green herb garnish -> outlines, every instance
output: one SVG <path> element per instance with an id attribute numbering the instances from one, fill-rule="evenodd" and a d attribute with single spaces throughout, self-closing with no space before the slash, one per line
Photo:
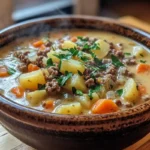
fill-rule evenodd
<path id="1" fill-rule="evenodd" d="M 69 53 L 67 54 L 55 54 L 53 55 L 60 59 L 67 59 L 67 60 L 71 58 L 73 56 Z"/>
<path id="2" fill-rule="evenodd" d="M 120 61 L 116 56 L 112 55 L 111 54 L 112 64 L 117 67 L 123 66 L 125 65 L 121 62 Z"/>
<path id="3" fill-rule="evenodd" d="M 79 52 L 76 48 L 70 48 L 68 51 L 70 52 L 72 56 L 76 56 Z"/>
<path id="4" fill-rule="evenodd" d="M 45 88 L 45 84 L 41 85 L 43 84 L 38 84 L 38 90 L 44 90 Z"/>
<path id="5" fill-rule="evenodd" d="M 99 92 L 101 89 L 102 85 L 97 85 L 89 89 L 89 91 L 88 95 L 92 101 L 93 97 L 92 94 L 95 92 Z"/>
<path id="6" fill-rule="evenodd" d="M 99 69 L 102 70 L 106 70 L 108 66 L 107 64 L 102 64 L 104 65 L 99 66 Z"/>
<path id="7" fill-rule="evenodd" d="M 72 87 L 72 93 L 78 95 L 82 96 L 83 94 L 83 92 L 82 91 L 77 89 L 74 87 Z"/>
<path id="8" fill-rule="evenodd" d="M 146 60 L 140 60 L 141 63 L 146 63 Z"/>
<path id="9" fill-rule="evenodd" d="M 84 45 L 82 50 L 84 51 L 85 50 L 89 50 L 90 48 L 90 47 L 87 43 L 85 44 Z"/>
<path id="10" fill-rule="evenodd" d="M 77 38 L 82 41 L 88 41 L 88 39 L 81 37 L 83 36 L 78 36 Z"/>
<path id="11" fill-rule="evenodd" d="M 132 53 L 125 52 L 124 54 L 128 56 L 132 55 L 130 54 Z"/>
<path id="12" fill-rule="evenodd" d="M 72 77 L 72 73 L 67 71 L 65 71 L 65 75 L 60 76 L 58 80 L 57 80 L 60 86 L 64 86 L 67 80 Z"/>
<path id="13" fill-rule="evenodd" d="M 16 70 L 10 67 L 8 67 L 7 71 L 9 75 L 11 75 L 15 73 L 16 71 Z"/>
<path id="14" fill-rule="evenodd" d="M 101 60 L 96 57 L 94 57 L 94 63 L 95 61 L 96 65 L 100 66 L 98 65 L 102 65 L 102 60 Z"/>
<path id="15" fill-rule="evenodd" d="M 89 60 L 90 59 L 86 56 L 81 56 L 80 59 L 85 62 Z"/>
<path id="16" fill-rule="evenodd" d="M 90 48 L 92 50 L 100 50 L 100 45 L 97 43 L 95 43 L 91 45 Z"/>
<path id="17" fill-rule="evenodd" d="M 96 56 L 90 49 L 90 53 L 93 58 L 96 58 Z"/>
<path id="18" fill-rule="evenodd" d="M 83 61 L 85 62 L 89 60 L 89 59 L 86 55 L 85 57 L 82 51 L 79 51 L 77 56 Z"/>
<path id="19" fill-rule="evenodd" d="M 62 61 L 61 59 L 58 65 L 58 69 L 60 70 L 62 62 Z"/>
<path id="20" fill-rule="evenodd" d="M 83 75 L 78 69 L 78 73 L 81 77 Z"/>
<path id="21" fill-rule="evenodd" d="M 76 94 L 82 96 L 83 94 L 84 93 L 80 90 L 76 90 Z"/>
<path id="22" fill-rule="evenodd" d="M 116 91 L 117 95 L 120 96 L 123 94 L 123 89 L 120 89 Z"/>
<path id="23" fill-rule="evenodd" d="M 101 60 L 96 57 L 95 56 L 94 61 L 96 65 L 99 69 L 100 70 L 106 70 L 107 66 L 107 64 L 103 64 L 102 61 L 103 60 Z"/>
<path id="24" fill-rule="evenodd" d="M 142 54 L 139 55 L 142 57 L 144 57 L 144 55 Z"/>
<path id="25" fill-rule="evenodd" d="M 47 67 L 54 66 L 53 62 L 51 58 L 50 57 L 47 61 Z"/>

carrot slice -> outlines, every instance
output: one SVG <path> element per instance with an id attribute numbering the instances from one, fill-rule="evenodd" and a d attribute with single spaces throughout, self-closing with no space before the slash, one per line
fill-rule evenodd
<path id="1" fill-rule="evenodd" d="M 5 77 L 9 76 L 9 74 L 7 68 L 5 66 L 1 66 L 3 67 L 0 67 L 0 77 Z"/>
<path id="2" fill-rule="evenodd" d="M 138 89 L 141 95 L 143 95 L 147 93 L 146 88 L 146 87 L 142 85 L 138 85 Z"/>
<path id="3" fill-rule="evenodd" d="M 16 95 L 17 98 L 19 98 L 23 97 L 24 93 L 24 89 L 20 86 L 18 86 L 13 88 L 12 87 L 11 92 Z"/>
<path id="4" fill-rule="evenodd" d="M 137 73 L 143 73 L 150 70 L 150 65 L 149 64 L 145 64 L 141 63 L 142 64 L 138 64 L 136 68 Z"/>
<path id="5" fill-rule="evenodd" d="M 44 44 L 43 43 L 40 47 L 40 50 L 45 50 L 45 48 L 46 48 Z"/>
<path id="6" fill-rule="evenodd" d="M 40 40 L 35 42 L 34 41 L 33 46 L 38 48 L 39 47 L 44 44 L 42 40 Z"/>
<path id="7" fill-rule="evenodd" d="M 71 38 L 72 43 L 73 42 L 76 42 L 77 40 L 77 36 L 76 38 L 75 36 Z"/>
<path id="8" fill-rule="evenodd" d="M 116 112 L 119 108 L 118 107 L 112 100 L 108 99 L 102 99 L 98 100 L 93 106 L 92 109 L 92 113 L 97 114 L 103 114 L 107 113 Z"/>
<path id="9" fill-rule="evenodd" d="M 52 100 L 48 100 L 43 103 L 43 107 L 46 109 L 52 109 L 53 107 L 54 101 Z"/>
<path id="10" fill-rule="evenodd" d="M 28 72 L 30 72 L 35 71 L 40 69 L 37 65 L 31 64 L 29 64 L 28 67 Z"/>

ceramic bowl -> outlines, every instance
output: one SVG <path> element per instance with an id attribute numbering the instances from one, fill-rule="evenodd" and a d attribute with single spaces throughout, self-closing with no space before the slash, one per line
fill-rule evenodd
<path id="1" fill-rule="evenodd" d="M 126 110 L 113 113 L 106 114 L 100 115 L 61 115 L 48 113 L 25 107 L 9 100 L 1 95 L 0 98 L 0 120 L 3 126 L 13 135 L 25 143 L 37 149 L 42 150 L 69 150 L 84 149 L 88 150 L 113 149 L 121 149 L 126 147 L 132 144 L 150 132 L 150 101 L 145 102 L 135 107 Z M 138 29 L 133 28 L 125 26 L 119 23 L 115 20 L 113 20 L 106 18 L 82 16 L 58 16 L 52 17 L 39 19 L 26 22 L 16 25 L 10 27 L 0 32 L 0 47 L 2 47 L 17 39 L 21 37 L 36 36 L 43 32 L 61 29 L 73 29 L 71 28 L 84 29 L 101 30 L 116 33 L 122 35 L 138 42 L 149 48 L 150 48 L 150 34 L 144 32 Z"/>

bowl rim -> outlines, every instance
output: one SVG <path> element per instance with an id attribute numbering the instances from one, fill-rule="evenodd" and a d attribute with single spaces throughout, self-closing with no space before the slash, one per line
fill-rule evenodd
<path id="1" fill-rule="evenodd" d="M 42 111 L 32 108 L 30 108 L 14 102 L 0 95 L 0 106 L 1 110 L 0 112 L 5 113 L 3 112 L 10 114 L 10 111 L 15 113 L 15 116 L 18 112 L 18 111 L 22 112 L 24 115 L 31 116 L 37 116 L 44 119 L 48 119 L 49 124 L 50 123 L 57 119 L 61 121 L 66 121 L 71 122 L 73 123 L 78 122 L 82 124 L 84 122 L 92 122 L 104 120 L 109 120 L 120 119 L 120 120 L 131 117 L 132 119 L 134 115 L 135 116 L 139 116 L 141 114 L 150 113 L 150 101 L 145 102 L 136 106 L 135 107 L 124 110 L 118 111 L 113 113 L 103 114 L 96 114 L 88 115 L 90 114 L 82 115 L 67 115 L 52 113 Z M 112 19 L 104 17 L 82 16 L 78 15 L 60 15 L 58 16 L 48 17 L 44 17 L 27 21 L 13 25 L 4 29 L 0 31 L 0 37 L 1 39 L 1 35 L 6 35 L 4 34 L 10 31 L 11 32 L 14 32 L 10 30 L 12 30 L 15 29 L 19 27 L 23 27 L 25 25 L 32 25 L 32 23 L 36 23 L 37 24 L 41 22 L 47 21 L 55 19 L 67 19 L 65 18 L 81 19 L 99 21 L 109 22 L 109 23 L 121 26 L 122 27 L 129 29 L 147 38 L 150 38 L 150 34 L 146 32 L 136 28 L 125 25 L 114 19 Z"/>

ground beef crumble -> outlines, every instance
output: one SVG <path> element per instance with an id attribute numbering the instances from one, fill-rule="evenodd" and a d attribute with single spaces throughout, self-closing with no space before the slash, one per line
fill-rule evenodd
<path id="1" fill-rule="evenodd" d="M 45 88 L 48 94 L 51 95 L 55 94 L 61 91 L 61 88 L 58 83 L 56 79 L 52 79 L 52 80 L 46 83 L 46 87 Z"/>
<path id="2" fill-rule="evenodd" d="M 123 59 L 123 63 L 127 65 L 136 65 L 137 64 L 135 58 L 134 57 L 131 57 Z"/>
<path id="3" fill-rule="evenodd" d="M 93 78 L 90 78 L 85 81 L 85 85 L 89 88 L 95 85 L 95 82 Z"/>
<path id="4" fill-rule="evenodd" d="M 52 66 L 48 68 L 48 70 L 49 74 L 53 76 L 57 76 L 59 74 L 58 67 L 59 66 Z"/>
<path id="5" fill-rule="evenodd" d="M 40 67 L 45 67 L 45 63 L 44 65 L 43 60 L 44 56 L 39 56 L 35 59 L 37 60 L 33 62 L 35 64 Z"/>
<path id="6" fill-rule="evenodd" d="M 46 48 L 45 50 L 39 50 L 37 53 L 38 56 L 47 56 L 47 53 L 50 52 L 50 48 Z"/>
<path id="7" fill-rule="evenodd" d="M 26 64 L 32 63 L 31 62 L 28 57 L 27 55 L 29 54 L 29 51 L 23 52 L 25 53 L 16 51 L 15 53 L 14 51 L 14 56 L 20 59 L 20 61 Z"/>
<path id="8" fill-rule="evenodd" d="M 27 72 L 28 69 L 26 64 L 22 63 L 18 65 L 18 67 L 19 71 L 23 72 Z"/>

